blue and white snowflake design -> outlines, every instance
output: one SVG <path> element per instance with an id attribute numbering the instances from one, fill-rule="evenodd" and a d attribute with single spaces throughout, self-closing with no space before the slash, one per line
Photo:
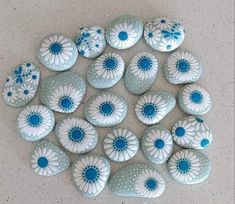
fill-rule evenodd
<path id="1" fill-rule="evenodd" d="M 159 51 L 165 52 L 170 51 L 175 49 L 176 46 L 177 48 L 177 42 L 174 40 L 170 40 L 162 39 L 162 40 L 159 44 Z"/>
<path id="2" fill-rule="evenodd" d="M 91 45 L 91 49 L 94 50 L 94 51 L 99 53 L 102 52 L 104 46 L 104 42 L 96 39 L 92 41 Z"/>
<path id="3" fill-rule="evenodd" d="M 35 91 L 32 86 L 24 84 L 23 86 L 19 87 L 17 91 L 18 91 L 18 96 L 24 100 L 27 99 L 29 99 L 33 97 L 35 93 Z"/>
<path id="4" fill-rule="evenodd" d="M 27 80 L 27 82 L 31 83 L 29 84 L 37 85 L 39 80 L 40 75 L 39 72 L 35 71 L 32 71 L 30 76 Z"/>
<path id="5" fill-rule="evenodd" d="M 157 43 L 157 41 L 160 41 L 160 37 L 161 35 L 160 30 L 158 30 L 154 25 L 153 27 L 152 23 L 148 23 L 150 24 L 146 25 L 146 27 L 144 31 L 144 36 L 148 44 L 152 45 Z"/>
<path id="6" fill-rule="evenodd" d="M 7 86 L 3 91 L 3 96 L 5 100 L 8 104 L 11 103 L 15 103 L 13 102 L 17 101 L 18 95 L 18 93 L 14 87 L 10 86 L 9 87 Z"/>
<path id="7" fill-rule="evenodd" d="M 171 28 L 171 27 L 173 24 L 172 19 L 170 19 L 166 17 L 158 17 L 153 20 L 153 25 L 157 25 L 155 26 L 160 29 L 164 29 Z"/>
<path id="8" fill-rule="evenodd" d="M 212 138 L 212 134 L 210 130 L 208 130 L 204 132 L 197 132 L 196 137 L 195 135 L 194 141 L 192 145 L 193 148 L 196 149 L 204 149 L 206 148 L 211 144 L 213 136 Z"/>
<path id="9" fill-rule="evenodd" d="M 104 38 L 105 32 L 103 28 L 99 26 L 92 26 L 90 29 L 90 33 L 92 37 L 93 35 L 94 39 L 96 39 L 103 40 Z"/>

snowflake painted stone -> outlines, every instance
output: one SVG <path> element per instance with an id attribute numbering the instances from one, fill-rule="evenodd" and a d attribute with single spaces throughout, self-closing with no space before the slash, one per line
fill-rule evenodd
<path id="1" fill-rule="evenodd" d="M 27 104 L 33 99 L 36 94 L 38 87 L 40 77 L 40 73 L 39 69 L 33 64 L 28 62 L 20 65 L 16 68 L 6 77 L 4 86 L 3 87 L 3 92 L 2 92 L 4 99 L 5 103 L 11 106 L 15 107 L 19 107 L 23 106 Z"/>
<path id="2" fill-rule="evenodd" d="M 55 145 L 47 141 L 42 141 L 38 143 L 37 144 L 32 154 L 31 164 L 33 169 L 35 173 L 41 176 L 52 176 L 60 173 L 66 170 L 70 165 L 70 160 L 66 153 L 59 148 Z"/>
<path id="3" fill-rule="evenodd" d="M 141 20 L 137 17 L 133 16 L 127 16 L 129 15 L 125 16 L 124 16 L 114 19 L 110 24 L 106 30 L 106 39 L 108 44 L 112 47 L 118 49 L 126 49 L 131 47 L 137 43 L 141 37 L 143 32 L 143 24 Z"/>
<path id="4" fill-rule="evenodd" d="M 185 31 L 183 26 L 175 19 L 170 18 L 166 17 L 156 17 L 151 21 L 146 24 L 144 28 L 144 37 L 148 45 L 149 45 L 154 49 L 158 51 L 165 52 L 169 52 L 174 50 L 180 46 L 184 40 L 185 36 Z"/>
<path id="5" fill-rule="evenodd" d="M 110 184 L 111 191 L 115 194 L 119 196 L 134 197 L 151 198 L 155 198 L 160 196 L 165 191 L 166 185 L 164 180 L 157 170 L 156 171 L 153 167 L 140 163 L 134 163 L 129 165 L 118 170 L 111 179 Z"/>
<path id="6" fill-rule="evenodd" d="M 157 60 L 153 54 L 146 52 L 142 52 L 137 54 L 137 55 L 133 57 L 125 73 L 125 83 L 127 90 L 133 94 L 142 94 L 148 90 L 153 84 L 157 76 L 158 68 L 158 64 Z"/>
<path id="7" fill-rule="evenodd" d="M 68 151 L 77 154 L 85 153 L 94 149 L 97 144 L 98 140 L 98 135 L 97 131 L 94 126 L 91 125 L 91 124 L 84 120 L 76 117 L 66 117 L 58 122 L 56 126 L 55 133 L 57 138 L 62 146 Z"/>
<path id="8" fill-rule="evenodd" d="M 96 58 L 95 62 L 90 65 L 87 74 L 87 79 L 90 85 L 94 87 L 95 88 L 102 89 L 109 88 L 115 85 L 121 79 L 124 72 L 125 65 L 123 60 L 122 57 L 117 54 L 113 53 L 108 53 L 101 56 L 97 59 Z"/>
<path id="9" fill-rule="evenodd" d="M 43 80 L 41 84 L 40 99 L 41 102 L 50 108 L 54 111 L 64 113 L 71 113 L 75 111 L 77 109 L 81 102 L 85 94 L 86 90 L 86 86 L 84 81 L 78 74 L 71 71 L 67 71 L 54 76 L 49 77 Z"/>
<path id="10" fill-rule="evenodd" d="M 62 71 L 66 70 L 70 68 L 74 65 L 76 61 L 78 56 L 78 52 L 75 43 L 70 39 L 61 34 L 53 34 L 46 36 L 41 42 L 38 51 L 38 58 L 41 63 L 46 67 L 49 69 L 56 71 Z"/>
<path id="11" fill-rule="evenodd" d="M 178 152 L 174 153 L 171 157 L 168 162 L 168 170 L 173 179 L 180 183 L 185 184 L 196 184 L 202 182 L 206 179 L 207 179 L 210 173 L 211 168 L 209 158 L 208 160 L 207 156 L 200 152 L 195 150 L 194 150 L 185 149 Z"/>
<path id="12" fill-rule="evenodd" d="M 75 41 L 78 51 L 81 55 L 87 58 L 95 58 L 102 54 L 106 46 L 105 33 L 104 29 L 102 27 L 98 26 L 90 26 L 92 27 L 81 28 Z"/>
<path id="13" fill-rule="evenodd" d="M 73 175 L 73 180 L 75 185 L 83 196 L 88 197 L 93 197 L 99 194 L 103 189 L 104 188 L 109 177 L 111 168 L 109 163 L 107 159 L 101 156 L 93 155 L 89 155 L 80 157 L 79 158 L 76 162 L 74 162 L 72 173 Z"/>

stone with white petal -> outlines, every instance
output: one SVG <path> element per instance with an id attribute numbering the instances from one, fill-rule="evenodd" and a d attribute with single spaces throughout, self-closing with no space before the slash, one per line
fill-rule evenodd
<path id="1" fill-rule="evenodd" d="M 111 179 L 110 184 L 111 191 L 115 194 L 119 196 L 131 197 L 154 198 L 161 196 L 165 190 L 166 186 L 165 182 L 163 178 L 158 172 L 158 171 L 151 166 L 143 164 L 144 163 L 134 163 L 129 165 L 118 170 Z"/>
<path id="2" fill-rule="evenodd" d="M 10 74 L 6 77 L 2 93 L 5 103 L 11 106 L 15 107 L 19 107 L 23 106 L 27 104 L 33 99 L 36 94 L 38 88 L 40 76 L 40 72 L 38 68 L 38 67 L 31 63 L 27 62 L 18 66 L 12 70 Z"/>
<path id="3" fill-rule="evenodd" d="M 45 105 L 52 109 L 54 111 L 64 113 L 71 113 L 75 111 L 77 109 L 81 102 L 84 97 L 86 90 L 86 85 L 83 79 L 76 73 L 71 71 L 67 71 L 47 78 L 42 81 L 41 86 L 40 96 L 40 101 Z"/>

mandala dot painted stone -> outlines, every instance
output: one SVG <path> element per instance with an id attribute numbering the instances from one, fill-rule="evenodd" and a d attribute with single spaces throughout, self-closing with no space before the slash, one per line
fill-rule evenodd
<path id="1" fill-rule="evenodd" d="M 119 196 L 133 197 L 154 198 L 159 197 L 165 190 L 166 185 L 164 180 L 160 174 L 153 167 L 140 163 L 133 163 L 126 167 L 124 167 L 118 170 L 111 179 L 110 184 L 111 191 L 115 194 Z"/>
<path id="2" fill-rule="evenodd" d="M 112 47 L 118 49 L 126 49 L 131 47 L 137 43 L 141 37 L 143 32 L 143 24 L 141 20 L 137 17 L 133 16 L 127 16 L 129 15 L 125 16 L 124 16 L 114 19 L 110 24 L 106 30 L 106 39 L 108 44 Z"/>
<path id="3" fill-rule="evenodd" d="M 109 163 L 107 159 L 101 156 L 92 155 L 90 155 L 79 157 L 79 159 L 74 163 L 73 168 L 73 177 L 74 183 L 83 196 L 88 197 L 93 197 L 97 195 L 102 191 L 105 186 L 110 174 L 110 170 L 111 168 Z"/>
<path id="4" fill-rule="evenodd" d="M 209 159 L 202 153 L 198 151 L 194 150 L 191 150 L 185 149 L 178 152 L 174 153 L 168 162 L 168 170 L 173 179 L 180 183 L 185 184 L 196 184 L 201 182 L 208 178 L 211 169 Z"/>
<path id="5" fill-rule="evenodd" d="M 175 84 L 180 84 L 191 83 L 197 81 L 200 77 L 202 71 L 202 67 L 200 62 L 198 58 L 192 53 L 188 51 L 186 51 L 178 50 L 169 56 L 163 70 L 166 78 L 170 83 Z"/>
<path id="6" fill-rule="evenodd" d="M 133 94 L 141 94 L 147 91 L 153 84 L 156 78 L 158 70 L 158 63 L 156 58 L 150 53 L 146 52 L 142 52 L 133 57 L 133 58 L 125 73 L 125 84 L 127 89 Z"/>
<path id="7" fill-rule="evenodd" d="M 208 147 L 211 143 L 213 138 L 212 133 L 212 132 L 209 127 L 204 121 L 203 119 L 198 117 L 193 116 L 189 116 L 176 122 L 173 127 L 172 132 L 172 136 L 175 143 L 182 147 L 187 148 L 200 149 L 204 149 Z"/>
<path id="8" fill-rule="evenodd" d="M 148 45 L 149 45 L 154 49 L 158 51 L 164 52 L 168 52 L 174 50 L 180 46 L 184 40 L 185 36 L 185 31 L 183 26 L 175 19 L 170 18 L 166 17 L 156 17 L 151 21 L 146 24 L 144 28 L 144 37 Z"/>
<path id="9" fill-rule="evenodd" d="M 116 93 L 110 92 L 98 92 L 100 93 L 96 94 L 89 98 L 89 99 L 85 106 L 84 113 L 85 117 L 89 122 L 95 126 L 102 127 L 108 127 L 116 125 L 122 122 L 126 116 L 128 110 L 128 106 L 126 101 L 125 98 L 120 95 Z"/>
<path id="10" fill-rule="evenodd" d="M 75 41 L 78 51 L 81 55 L 87 58 L 95 58 L 102 54 L 106 46 L 105 33 L 104 29 L 102 27 L 98 26 L 90 26 L 92 27 L 81 28 L 79 33 Z"/>
<path id="11" fill-rule="evenodd" d="M 105 136 L 103 145 L 106 156 L 113 161 L 118 162 L 122 162 L 127 161 L 134 157 L 138 151 L 139 147 L 139 141 L 135 134 L 131 131 L 126 129 L 122 129 L 120 128 L 118 129 L 113 129 L 112 133 L 109 133 Z"/>
<path id="12" fill-rule="evenodd" d="M 151 91 L 153 92 L 148 92 L 143 95 L 139 98 L 135 107 L 135 112 L 138 119 L 143 123 L 148 125 L 152 125 L 157 123 L 161 121 L 175 106 L 176 102 L 175 97 L 173 96 L 169 93 L 165 91 Z"/>
<path id="13" fill-rule="evenodd" d="M 78 56 L 78 52 L 75 43 L 70 39 L 60 34 L 53 34 L 46 36 L 41 42 L 38 51 L 38 56 L 39 60 L 43 65 L 49 69 L 56 71 L 62 71 L 66 70 L 70 68 L 74 65 L 76 61 Z"/>
<path id="14" fill-rule="evenodd" d="M 60 173 L 66 170 L 70 165 L 70 160 L 66 153 L 59 148 L 55 145 L 47 141 L 42 141 L 38 143 L 37 144 L 32 154 L 31 164 L 33 169 L 35 173 L 41 176 L 52 176 Z"/>
<path id="15" fill-rule="evenodd" d="M 205 114 L 210 111 L 211 105 L 211 98 L 209 94 L 206 90 L 205 88 L 196 84 L 188 84 L 190 85 L 186 85 L 182 88 L 180 90 L 178 93 L 178 103 L 181 109 L 186 113 L 193 115 L 201 115 Z"/>
<path id="16" fill-rule="evenodd" d="M 77 74 L 73 72 L 69 71 L 67 71 L 54 76 L 49 77 L 43 80 L 41 84 L 40 101 L 54 111 L 64 113 L 69 113 L 73 112 L 77 109 L 81 102 L 85 94 L 86 90 L 86 86 L 84 80 Z"/>
<path id="17" fill-rule="evenodd" d="M 117 54 L 113 53 L 108 53 L 101 56 L 97 59 L 96 58 L 95 62 L 90 65 L 87 74 L 87 79 L 90 85 L 96 88 L 100 89 L 109 88 L 115 85 L 122 77 L 124 70 L 124 62 L 122 58 L 122 57 Z"/>
<path id="18" fill-rule="evenodd" d="M 56 126 L 55 133 L 60 143 L 64 148 L 70 152 L 78 154 L 85 153 L 94 149 L 98 141 L 98 134 L 95 128 L 91 124 L 84 120 L 79 118 L 73 117 L 68 117 L 59 121 Z"/>
<path id="19" fill-rule="evenodd" d="M 158 164 L 160 164 L 166 162 L 172 154 L 173 152 L 173 142 L 171 134 L 167 129 L 160 125 L 156 125 L 150 127 L 146 129 L 143 136 L 141 140 L 142 147 L 142 151 L 146 158 L 153 163 Z"/>
<path id="20" fill-rule="evenodd" d="M 2 92 L 4 99 L 5 103 L 11 106 L 16 107 L 24 106 L 32 100 L 36 94 L 38 87 L 40 77 L 40 73 L 39 69 L 33 64 L 28 62 L 20 65 L 16 68 L 6 77 L 4 86 L 3 87 L 3 92 Z"/>

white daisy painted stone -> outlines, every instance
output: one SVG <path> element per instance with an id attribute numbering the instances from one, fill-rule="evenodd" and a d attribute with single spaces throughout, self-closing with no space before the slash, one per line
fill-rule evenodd
<path id="1" fill-rule="evenodd" d="M 141 20 L 138 17 L 134 16 L 130 16 L 126 15 L 128 16 L 124 16 L 114 19 L 110 24 L 106 30 L 106 39 L 108 44 L 112 47 L 118 49 L 126 49 L 131 47 L 136 44 L 141 37 L 143 32 L 143 24 Z"/>
<path id="2" fill-rule="evenodd" d="M 139 98 L 135 107 L 135 112 L 138 119 L 145 124 L 150 125 L 151 125 L 155 124 L 159 122 L 175 107 L 176 101 L 174 96 L 173 96 L 169 93 L 165 91 L 151 91 L 153 92 L 148 92 L 143 95 Z"/>
<path id="3" fill-rule="evenodd" d="M 18 114 L 17 121 L 17 128 L 19 133 L 21 137 L 28 141 L 36 141 L 45 137 L 51 132 L 54 126 L 55 122 L 55 118 L 53 113 L 50 109 L 45 106 L 41 105 L 31 105 L 26 107 Z"/>
<path id="4" fill-rule="evenodd" d="M 173 84 L 180 84 L 191 83 L 197 81 L 200 77 L 202 71 L 202 67 L 200 62 L 198 58 L 192 53 L 188 51 L 186 51 L 178 50 L 169 56 L 165 65 L 163 69 L 164 73 L 165 76 L 168 81 Z"/>
<path id="5" fill-rule="evenodd" d="M 127 69 L 125 73 L 125 84 L 127 89 L 133 94 L 141 94 L 147 91 L 153 84 L 156 78 L 158 70 L 158 64 L 157 60 L 153 54 L 146 52 L 141 52 L 132 58 L 131 62 Z"/>
<path id="6" fill-rule="evenodd" d="M 86 197 L 93 197 L 97 195 L 102 191 L 105 186 L 110 174 L 110 170 L 111 168 L 109 163 L 107 159 L 101 156 L 92 155 L 90 155 L 80 157 L 79 158 L 75 163 L 74 161 L 73 169 L 73 173 L 72 171 L 74 183 L 82 195 Z"/>
<path id="7" fill-rule="evenodd" d="M 69 71 L 68 72 L 64 72 L 54 76 L 49 77 L 43 80 L 41 84 L 40 101 L 54 111 L 64 113 L 69 113 L 73 112 L 77 109 L 81 102 L 85 94 L 86 90 L 86 86 L 84 80 L 76 73 Z"/>
<path id="8" fill-rule="evenodd" d="M 198 151 L 194 150 L 185 149 L 178 152 L 174 153 L 171 157 L 168 162 L 168 170 L 173 179 L 180 183 L 185 184 L 196 184 L 201 182 L 208 178 L 211 169 L 210 162 L 206 155 Z"/>
<path id="9" fill-rule="evenodd" d="M 76 117 L 68 117 L 59 121 L 56 126 L 55 132 L 56 136 L 60 143 L 64 148 L 70 152 L 78 154 L 85 153 L 95 148 L 96 145 L 98 141 L 98 134 L 94 126 L 91 125 L 91 124 L 84 120 Z"/>
<path id="10" fill-rule="evenodd" d="M 122 57 L 117 54 L 113 53 L 108 53 L 101 56 L 97 59 L 96 58 L 95 62 L 90 65 L 87 74 L 87 79 L 90 85 L 96 88 L 100 89 L 109 88 L 115 85 L 121 78 L 124 72 L 124 62 L 122 58 Z"/>
<path id="11" fill-rule="evenodd" d="M 33 64 L 28 62 L 20 65 L 16 68 L 6 77 L 4 86 L 3 87 L 3 92 L 2 92 L 4 99 L 5 103 L 11 106 L 16 107 L 24 106 L 32 100 L 36 94 L 38 87 L 40 77 L 40 73 L 39 69 Z"/>
<path id="12" fill-rule="evenodd" d="M 100 92 L 90 97 L 85 106 L 84 111 L 85 118 L 92 124 L 95 126 L 102 127 L 108 127 L 116 125 L 122 122 L 126 116 L 128 110 L 128 106 L 126 101 L 125 98 L 120 95 L 116 93 L 110 92 Z"/>
<path id="13" fill-rule="evenodd" d="M 142 146 L 141 146 L 143 154 L 144 154 L 147 159 L 153 163 L 158 164 L 160 164 L 166 162 L 172 154 L 173 152 L 173 142 L 171 134 L 168 129 L 167 129 L 160 125 L 156 125 L 150 127 L 146 129 L 142 138 L 141 141 Z"/>
<path id="14" fill-rule="evenodd" d="M 156 171 L 153 167 L 140 163 L 133 163 L 126 167 L 124 167 L 117 171 L 111 179 L 110 184 L 111 191 L 115 194 L 119 196 L 133 197 L 154 198 L 159 197 L 165 190 L 166 185 L 164 180 L 157 170 Z"/>
<path id="15" fill-rule="evenodd" d="M 186 113 L 193 115 L 201 115 L 205 114 L 210 111 L 211 105 L 211 98 L 209 94 L 206 90 L 205 88 L 196 84 L 190 84 L 185 86 L 179 90 L 178 95 L 178 103 L 181 109 Z"/>
<path id="16" fill-rule="evenodd" d="M 92 27 L 81 28 L 75 41 L 78 51 L 81 55 L 87 58 L 95 58 L 99 56 L 104 50 L 106 46 L 105 33 L 104 29 L 102 27 L 98 26 L 90 26 Z"/>
<path id="17" fill-rule="evenodd" d="M 154 49 L 158 51 L 164 52 L 168 52 L 174 50 L 179 47 L 182 43 L 185 37 L 185 31 L 183 26 L 175 19 L 170 18 L 166 17 L 156 17 L 151 21 L 146 24 L 144 28 L 144 37 L 148 45 L 149 45 Z"/>
<path id="18" fill-rule="evenodd" d="M 122 129 L 120 128 L 118 129 L 114 129 L 113 128 L 112 133 L 109 133 L 105 136 L 103 145 L 106 156 L 113 161 L 118 162 L 122 162 L 127 161 L 134 157 L 138 151 L 139 147 L 139 141 L 137 137 L 132 131 L 126 129 Z"/>
<path id="19" fill-rule="evenodd" d="M 60 173 L 64 171 L 68 168 L 70 164 L 70 160 L 66 153 L 59 148 L 55 145 L 47 141 L 42 141 L 38 143 L 37 144 L 32 154 L 32 158 L 31 163 L 33 169 L 35 173 L 41 176 L 52 176 Z"/>
<path id="20" fill-rule="evenodd" d="M 78 56 L 78 52 L 75 43 L 70 39 L 61 34 L 53 34 L 46 36 L 41 42 L 38 51 L 38 56 L 39 60 L 43 65 L 49 69 L 56 71 L 62 71 L 66 70 L 70 68 L 74 65 L 76 61 Z"/>
<path id="21" fill-rule="evenodd" d="M 208 147 L 211 143 L 213 138 L 212 133 L 212 132 L 209 127 L 204 121 L 203 119 L 198 117 L 193 116 L 189 116 L 182 119 L 180 120 L 175 123 L 172 129 L 172 135 L 174 142 L 180 146 L 185 148 L 200 149 L 204 149 Z"/>

